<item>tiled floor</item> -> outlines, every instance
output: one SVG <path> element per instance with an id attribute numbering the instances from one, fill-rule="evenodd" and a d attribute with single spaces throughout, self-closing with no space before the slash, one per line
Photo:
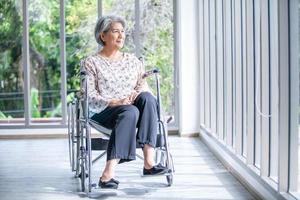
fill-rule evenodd
<path id="1" fill-rule="evenodd" d="M 155 200 L 176 199 L 180 200 L 195 199 L 255 199 L 221 164 L 198 138 L 182 138 L 174 136 L 170 138 L 171 152 L 174 158 L 175 172 L 174 179 L 174 183 L 171 187 L 167 187 L 167 182 L 165 176 L 160 176 L 148 178 L 144 178 L 140 176 L 143 162 L 139 159 L 129 163 L 118 165 L 116 178 L 120 181 L 119 190 L 104 190 L 98 189 L 93 191 L 90 198 L 95 199 L 151 199 Z M 46 200 L 81 199 L 88 197 L 80 191 L 79 181 L 74 176 L 70 169 L 68 157 L 68 143 L 66 139 L 34 139 L 30 140 L 0 140 L 0 200 Z M 105 160 L 103 159 L 93 166 L 93 181 L 97 182 Z"/>

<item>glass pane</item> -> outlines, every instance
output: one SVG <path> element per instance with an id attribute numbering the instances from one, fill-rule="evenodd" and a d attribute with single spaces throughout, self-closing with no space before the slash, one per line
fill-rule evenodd
<path id="1" fill-rule="evenodd" d="M 279 49 L 278 38 L 278 28 L 277 7 L 276 3 L 273 4 L 269 3 L 270 9 L 270 32 L 273 34 L 270 34 L 270 75 L 271 73 L 270 80 L 270 98 L 271 96 L 270 103 L 271 114 L 270 121 L 270 177 L 278 183 L 278 150 L 279 126 L 278 128 L 279 120 L 279 92 L 278 81 L 279 83 L 278 64 Z"/>
<path id="2" fill-rule="evenodd" d="M 24 88 L 22 58 L 22 32 L 23 28 L 22 23 L 22 1 L 8 0 L 1 2 L 0 11 L 0 124 L 11 124 L 20 123 L 24 124 Z"/>
<path id="3" fill-rule="evenodd" d="M 157 1 L 149 0 L 141 0 L 141 19 L 140 38 L 142 50 L 141 54 L 144 56 L 145 60 L 146 70 L 152 69 L 156 67 L 160 69 L 161 83 L 161 92 L 163 108 L 165 109 L 165 114 L 174 118 L 175 110 L 174 76 L 174 58 L 173 51 L 174 53 L 173 21 L 173 0 L 155 0 Z M 152 88 L 155 88 L 154 81 L 150 79 L 148 81 Z"/>
<path id="4" fill-rule="evenodd" d="M 261 53 L 261 44 L 260 39 L 261 35 L 260 30 L 260 5 L 259 0 L 255 0 L 254 3 L 254 52 L 255 56 L 254 60 L 255 70 L 255 76 L 254 80 L 255 88 L 255 128 L 255 159 L 255 166 L 259 168 L 260 168 L 261 154 L 261 118 L 260 113 L 256 110 L 261 108 L 261 83 L 262 83 L 260 74 L 261 70 L 261 61 L 260 57 Z"/>
<path id="5" fill-rule="evenodd" d="M 299 143 L 300 139 L 300 103 L 299 101 L 298 108 L 298 124 L 299 122 L 298 131 L 298 193 L 300 190 L 300 141 Z M 299 31 L 298 36 L 298 62 L 299 68 L 297 69 L 300 69 L 300 4 L 300 0 L 298 0 L 298 31 Z M 299 91 L 300 89 L 300 70 L 299 71 L 299 81 L 298 79 Z M 300 92 L 299 93 L 300 95 Z"/>
<path id="6" fill-rule="evenodd" d="M 96 41 L 94 37 L 94 30 L 97 19 L 97 0 L 74 0 L 72 1 L 66 1 L 66 48 L 67 72 L 67 101 L 71 101 L 74 95 L 75 91 L 79 89 L 80 85 L 79 72 L 80 64 L 80 60 L 85 57 L 94 53 L 97 51 L 97 45 Z"/>
<path id="7" fill-rule="evenodd" d="M 33 123 L 50 122 L 60 122 L 62 113 L 61 106 L 61 98 L 60 91 L 61 87 L 60 66 L 60 49 L 59 30 L 60 26 L 59 19 L 59 0 L 48 1 L 46 0 L 29 0 L 29 22 L 30 68 L 30 85 L 31 107 L 31 120 Z"/>
<path id="8" fill-rule="evenodd" d="M 243 137 L 242 154 L 245 158 L 247 155 L 247 101 L 248 103 L 247 94 L 247 62 L 246 55 L 247 57 L 246 34 L 246 3 L 245 1 L 241 1 L 242 19 L 242 53 L 243 79 L 242 77 L 243 81 Z"/>

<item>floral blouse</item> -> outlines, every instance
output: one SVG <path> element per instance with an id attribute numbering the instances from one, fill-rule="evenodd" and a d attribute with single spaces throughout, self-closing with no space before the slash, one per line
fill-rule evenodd
<path id="1" fill-rule="evenodd" d="M 108 105 L 110 100 L 116 99 L 120 100 L 126 98 L 131 95 L 134 90 L 138 93 L 145 91 L 150 91 L 146 81 L 143 77 L 144 72 L 144 67 L 141 61 L 137 57 L 132 54 L 124 53 L 122 60 L 113 61 L 103 57 L 98 54 L 91 55 L 81 61 L 81 71 L 85 71 L 87 73 L 88 95 L 89 106 L 90 114 L 90 118 L 94 113 L 99 113 L 105 109 Z"/>

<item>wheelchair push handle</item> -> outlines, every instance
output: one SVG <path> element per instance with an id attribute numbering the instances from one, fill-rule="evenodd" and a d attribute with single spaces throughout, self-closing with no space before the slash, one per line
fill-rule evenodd
<path id="1" fill-rule="evenodd" d="M 158 74 L 159 73 L 159 69 L 155 68 L 154 69 L 147 71 L 144 73 L 143 78 L 146 78 L 155 74 Z"/>
<path id="2" fill-rule="evenodd" d="M 86 76 L 87 74 L 87 72 L 85 71 L 80 71 L 80 76 Z"/>
<path id="3" fill-rule="evenodd" d="M 144 73 L 143 78 L 145 78 L 155 75 L 156 87 L 157 96 L 158 110 L 157 108 L 158 115 L 158 119 L 160 122 L 162 117 L 161 114 L 161 99 L 160 90 L 160 86 L 159 75 L 158 77 L 159 72 L 160 72 L 158 68 L 154 68 L 154 69 L 147 71 Z"/>

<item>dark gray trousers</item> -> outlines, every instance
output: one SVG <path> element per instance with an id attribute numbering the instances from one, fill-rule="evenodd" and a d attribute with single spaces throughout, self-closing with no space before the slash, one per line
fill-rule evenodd
<path id="1" fill-rule="evenodd" d="M 112 107 L 108 107 L 101 112 L 92 116 L 92 119 L 96 121 L 100 124 L 107 128 L 112 129 L 107 151 L 107 160 L 116 159 L 120 159 L 120 163 L 137 159 L 136 158 L 136 141 L 143 147 L 144 144 L 148 144 L 155 148 L 158 128 L 157 103 L 156 99 L 148 92 L 142 92 L 136 99 L 133 105 L 125 105 Z M 136 128 L 138 129 L 136 134 Z"/>

